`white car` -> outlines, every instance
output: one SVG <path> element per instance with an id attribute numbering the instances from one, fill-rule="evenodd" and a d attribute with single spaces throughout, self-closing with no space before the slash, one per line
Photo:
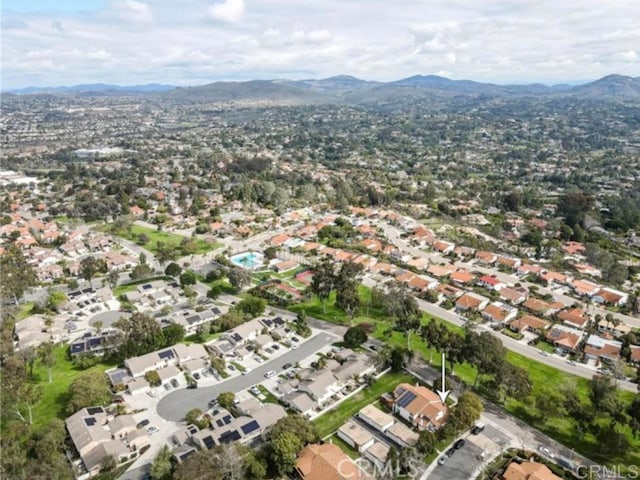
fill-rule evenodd
<path id="1" fill-rule="evenodd" d="M 546 456 L 550 458 L 554 458 L 554 456 L 552 452 L 546 447 L 541 445 L 539 448 L 539 452 Z"/>
<path id="2" fill-rule="evenodd" d="M 153 426 L 148 426 L 146 430 L 148 434 L 150 436 L 158 432 L 159 430 L 157 427 Z"/>
<path id="3" fill-rule="evenodd" d="M 264 375 L 265 378 L 269 378 L 273 377 L 276 373 L 274 370 L 267 371 Z"/>
<path id="4" fill-rule="evenodd" d="M 251 369 L 247 368 L 245 368 L 245 369 L 242 373 L 242 375 L 247 375 L 250 371 L 251 373 Z"/>

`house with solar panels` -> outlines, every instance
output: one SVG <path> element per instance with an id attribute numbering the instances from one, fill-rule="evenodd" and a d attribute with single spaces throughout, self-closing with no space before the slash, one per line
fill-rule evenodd
<path id="1" fill-rule="evenodd" d="M 265 404 L 252 410 L 252 415 L 243 415 L 234 418 L 230 412 L 225 409 L 216 409 L 217 413 L 211 417 L 211 427 L 197 432 L 191 436 L 191 441 L 201 449 L 211 449 L 217 445 L 236 442 L 247 444 L 260 438 L 264 438 L 266 434 L 277 421 L 287 415 L 283 407 L 273 404 Z"/>
<path id="2" fill-rule="evenodd" d="M 72 462 L 79 476 L 86 474 L 91 477 L 99 473 L 105 457 L 112 456 L 118 465 L 137 458 L 141 450 L 150 443 L 146 431 L 137 428 L 135 420 L 132 415 L 109 416 L 103 407 L 88 407 L 80 410 L 65 420 L 65 424 L 70 437 L 80 459 Z"/>
<path id="3" fill-rule="evenodd" d="M 92 334 L 89 332 L 79 339 L 70 344 L 70 353 L 72 357 L 83 355 L 101 356 L 115 349 L 119 346 L 119 341 L 121 336 L 120 332 L 113 330 L 104 331 L 99 334 Z"/>
<path id="4" fill-rule="evenodd" d="M 176 364 L 178 358 L 172 347 L 167 348 L 140 356 L 130 358 L 125 360 L 124 364 L 134 378 L 142 376 L 147 372 L 153 370 L 158 370 L 165 367 Z"/>
<path id="5" fill-rule="evenodd" d="M 425 387 L 412 385 L 404 383 L 397 386 L 392 395 L 392 408 L 393 412 L 408 422 L 416 428 L 420 430 L 425 430 L 436 431 L 446 423 L 449 415 L 448 407 L 442 403 L 438 395 Z"/>

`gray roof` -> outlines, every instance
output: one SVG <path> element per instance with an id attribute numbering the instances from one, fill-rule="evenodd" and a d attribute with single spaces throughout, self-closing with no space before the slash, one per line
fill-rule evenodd
<path id="1" fill-rule="evenodd" d="M 299 412 L 306 412 L 312 410 L 318 406 L 317 402 L 312 399 L 307 393 L 303 392 L 293 392 L 283 397 L 283 401 Z"/>

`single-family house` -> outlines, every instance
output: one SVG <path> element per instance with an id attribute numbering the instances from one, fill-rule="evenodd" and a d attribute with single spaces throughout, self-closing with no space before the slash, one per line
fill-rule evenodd
<path id="1" fill-rule="evenodd" d="M 550 328 L 545 335 L 546 339 L 558 349 L 565 352 L 576 352 L 581 340 L 582 340 L 583 334 L 580 330 L 571 329 L 567 327 L 563 328 L 560 326 L 555 326 Z"/>
<path id="2" fill-rule="evenodd" d="M 390 449 L 389 445 L 386 444 L 379 441 L 375 441 L 373 445 L 364 451 L 363 456 L 374 464 L 378 469 L 383 470 L 387 462 Z"/>
<path id="3" fill-rule="evenodd" d="M 521 317 L 513 320 L 509 323 L 509 327 L 512 331 L 521 333 L 526 330 L 535 333 L 539 333 L 547 329 L 552 324 L 547 321 L 531 315 L 525 315 Z"/>
<path id="4" fill-rule="evenodd" d="M 296 463 L 295 469 L 297 474 L 301 480 L 373 480 L 373 477 L 364 471 L 349 457 L 337 446 L 331 443 L 315 444 L 307 445 L 299 454 Z"/>
<path id="5" fill-rule="evenodd" d="M 457 299 L 456 304 L 456 310 L 461 311 L 480 311 L 484 309 L 489 303 L 489 299 L 477 294 L 471 292 L 467 292 Z"/>
<path id="6" fill-rule="evenodd" d="M 561 478 L 553 473 L 548 467 L 543 464 L 531 461 L 519 463 L 515 461 L 512 461 L 505 471 L 502 477 L 505 480 L 561 480 Z"/>
<path id="7" fill-rule="evenodd" d="M 589 319 L 584 310 L 579 308 L 571 308 L 562 311 L 557 315 L 559 319 L 563 321 L 563 323 L 571 327 L 580 329 L 584 329 Z"/>
<path id="8" fill-rule="evenodd" d="M 597 335 L 589 335 L 586 341 L 583 351 L 586 357 L 590 359 L 595 359 L 607 361 L 614 361 L 619 359 L 622 346 L 622 343 L 618 341 L 606 339 Z"/>
<path id="9" fill-rule="evenodd" d="M 518 305 L 522 303 L 527 300 L 528 292 L 523 288 L 515 288 L 505 287 L 500 290 L 499 293 L 501 299 L 513 305 Z"/>
<path id="10" fill-rule="evenodd" d="M 427 429 L 432 431 L 436 431 L 447 421 L 449 413 L 447 405 L 443 405 L 438 395 L 425 387 L 412 385 L 404 383 L 397 386 L 393 393 L 393 412 L 397 414 L 417 428 L 421 430 Z"/>
<path id="11" fill-rule="evenodd" d="M 482 316 L 486 319 L 491 322 L 502 323 L 506 323 L 513 319 L 517 316 L 518 312 L 517 308 L 512 307 L 500 302 L 493 302 L 486 307 L 482 312 Z"/>
<path id="12" fill-rule="evenodd" d="M 143 375 L 147 372 L 153 370 L 157 370 L 168 366 L 175 365 L 177 361 L 177 357 L 172 347 L 153 352 L 140 356 L 128 358 L 124 362 L 125 366 L 129 371 L 132 377 L 135 378 Z"/>
<path id="13" fill-rule="evenodd" d="M 479 278 L 477 282 L 479 285 L 491 290 L 499 291 L 507 285 L 494 276 L 485 275 Z"/>
<path id="14" fill-rule="evenodd" d="M 400 422 L 395 422 L 385 433 L 387 437 L 397 444 L 402 447 L 414 447 L 417 443 L 419 438 L 419 434 L 408 427 L 404 423 Z"/>
<path id="15" fill-rule="evenodd" d="M 614 289 L 605 287 L 596 292 L 593 297 L 594 301 L 602 304 L 606 304 L 616 306 L 621 306 L 625 305 L 628 300 L 628 294 Z"/>

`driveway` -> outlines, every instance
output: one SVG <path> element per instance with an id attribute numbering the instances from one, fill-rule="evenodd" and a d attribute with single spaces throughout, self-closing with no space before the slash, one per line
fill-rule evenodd
<path id="1" fill-rule="evenodd" d="M 290 363 L 294 364 L 313 354 L 324 347 L 340 339 L 328 333 L 321 333 L 300 344 L 298 348 L 290 351 L 273 360 L 267 362 L 256 368 L 247 374 L 227 379 L 220 383 L 210 387 L 205 387 L 191 390 L 187 389 L 176 390 L 168 394 L 161 399 L 157 406 L 158 415 L 168 420 L 175 421 L 182 421 L 188 411 L 198 408 L 204 411 L 208 410 L 208 402 L 223 392 L 239 392 L 257 384 L 262 383 L 265 379 L 264 374 L 270 370 L 281 372 L 283 364 Z"/>
<path id="2" fill-rule="evenodd" d="M 478 457 L 482 451 L 482 449 L 468 440 L 465 445 L 459 449 L 442 465 L 437 465 L 428 478 L 435 480 L 465 480 L 472 477 L 473 472 L 476 470 L 480 461 Z"/>

